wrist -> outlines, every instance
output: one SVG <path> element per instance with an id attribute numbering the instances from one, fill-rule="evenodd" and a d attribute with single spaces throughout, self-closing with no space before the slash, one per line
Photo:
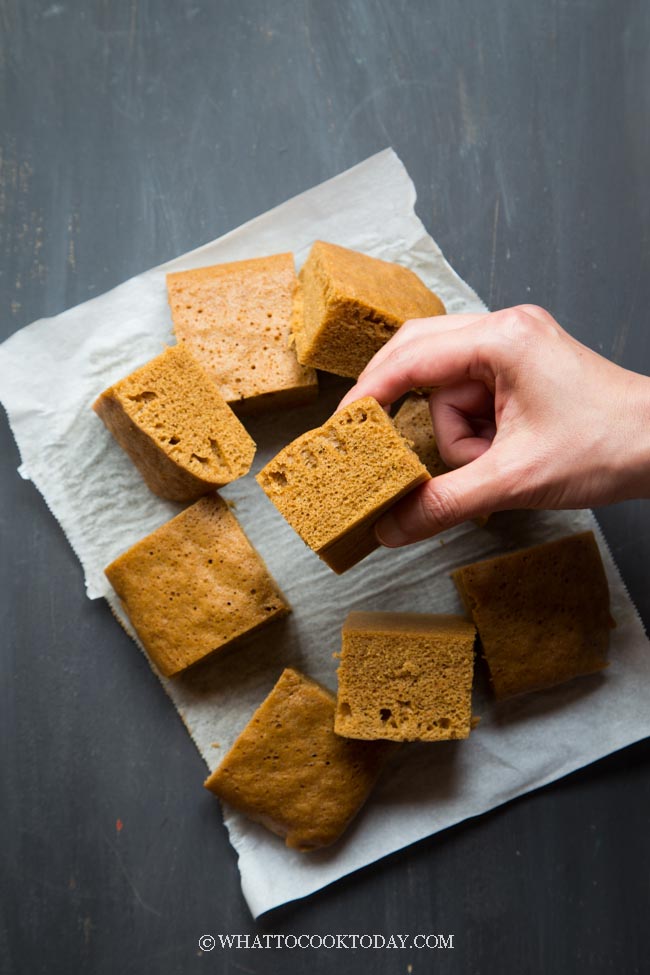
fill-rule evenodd
<path id="1" fill-rule="evenodd" d="M 624 428 L 625 433 L 619 468 L 620 482 L 619 500 L 638 498 L 650 498 L 650 378 L 631 372 L 626 372 L 627 379 L 623 403 L 624 415 L 619 417 L 619 421 Z"/>

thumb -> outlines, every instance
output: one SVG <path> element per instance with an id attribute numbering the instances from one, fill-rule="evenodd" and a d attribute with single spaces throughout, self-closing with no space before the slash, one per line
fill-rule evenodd
<path id="1" fill-rule="evenodd" d="M 506 507 L 503 474 L 499 472 L 496 460 L 497 451 L 494 447 L 489 449 L 477 459 L 458 469 L 432 478 L 411 492 L 386 512 L 376 523 L 375 532 L 380 544 L 389 547 L 399 547 L 425 539 L 465 521 Z"/>

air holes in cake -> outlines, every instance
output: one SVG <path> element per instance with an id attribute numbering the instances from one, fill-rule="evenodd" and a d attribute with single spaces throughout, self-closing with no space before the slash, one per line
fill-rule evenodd
<path id="1" fill-rule="evenodd" d="M 269 476 L 272 481 L 281 486 L 286 486 L 288 482 L 286 475 L 283 471 L 270 471 Z"/>
<path id="2" fill-rule="evenodd" d="M 210 438 L 209 441 L 211 450 L 213 454 L 219 462 L 224 462 L 224 456 L 222 451 L 218 443 L 214 438 Z"/>
<path id="3" fill-rule="evenodd" d="M 340 702 L 339 709 L 341 717 L 346 718 L 351 717 L 351 708 L 348 702 Z"/>
<path id="4" fill-rule="evenodd" d="M 392 711 L 387 708 L 381 708 L 380 711 L 380 720 L 383 722 L 387 722 L 392 716 Z"/>
<path id="5" fill-rule="evenodd" d="M 367 418 L 367 414 L 365 411 L 361 411 L 358 418 L 360 423 L 366 422 Z"/>
<path id="6" fill-rule="evenodd" d="M 313 468 L 317 466 L 317 461 L 314 455 L 311 451 L 304 447 L 300 448 L 300 455 L 305 465 Z"/>
<path id="7" fill-rule="evenodd" d="M 438 719 L 438 725 L 443 729 L 447 729 L 450 727 L 451 723 L 450 719 L 446 717 Z"/>
<path id="8" fill-rule="evenodd" d="M 196 461 L 203 465 L 208 463 L 208 459 L 204 457 L 202 457 L 194 453 L 191 454 L 191 459 Z"/>
<path id="9" fill-rule="evenodd" d="M 138 402 L 147 402 L 153 400 L 157 398 L 157 394 L 152 391 L 143 391 L 143 392 L 128 397 L 131 401 Z"/>
<path id="10" fill-rule="evenodd" d="M 170 445 L 176 445 L 180 442 L 180 438 L 174 436 L 168 439 L 170 440 L 168 441 Z"/>

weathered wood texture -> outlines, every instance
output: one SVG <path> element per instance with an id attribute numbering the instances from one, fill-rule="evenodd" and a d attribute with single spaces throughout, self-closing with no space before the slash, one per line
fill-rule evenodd
<path id="1" fill-rule="evenodd" d="M 419 212 L 453 264 L 494 308 L 525 300 L 544 304 L 579 338 L 630 368 L 650 372 L 650 58 L 650 8 L 640 0 L 565 0 L 523 3 L 519 0 L 322 0 L 144 0 L 140 2 L 0 0 L 0 182 L 2 335 L 99 293 L 138 272 L 210 239 L 387 145 L 394 145 L 416 182 Z M 650 745 L 641 743 L 553 786 L 384 861 L 301 904 L 286 906 L 254 926 L 240 894 L 236 864 L 215 801 L 202 792 L 203 763 L 152 674 L 103 604 L 87 602 L 77 559 L 35 490 L 16 475 L 17 451 L 4 418 L 0 423 L 0 584 L 3 855 L 1 972 L 186 973 L 195 966 L 226 972 L 377 972 L 547 973 L 646 972 L 650 796 Z M 196 958 L 201 933 L 252 932 L 451 932 L 454 951 L 228 951 Z M 650 507 L 640 501 L 600 512 L 609 542 L 645 620 L 650 620 Z"/>

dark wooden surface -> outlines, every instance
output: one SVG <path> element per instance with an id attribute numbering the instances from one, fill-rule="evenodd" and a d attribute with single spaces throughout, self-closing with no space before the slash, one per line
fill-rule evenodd
<path id="1" fill-rule="evenodd" d="M 2 335 L 102 292 L 140 271 L 210 239 L 390 144 L 398 151 L 418 186 L 418 212 L 455 266 L 493 308 L 526 300 L 541 303 L 581 339 L 627 367 L 650 373 L 650 58 L 650 8 L 641 0 L 494 0 L 158 0 L 0 1 L 0 182 Z M 79 564 L 36 490 L 17 476 L 18 454 L 4 417 L 0 423 L 2 835 L 1 971 L 14 973 L 269 972 L 405 972 L 514 973 L 648 972 L 650 745 L 643 742 L 533 795 L 404 851 L 312 897 L 252 922 L 240 892 L 236 862 L 215 802 L 201 789 L 204 765 L 150 669 L 101 603 L 86 600 Z M 200 934 L 256 932 L 454 933 L 454 951 L 197 951 Z M 650 619 L 650 505 L 638 501 L 598 512 L 608 539 L 646 624 Z"/>

